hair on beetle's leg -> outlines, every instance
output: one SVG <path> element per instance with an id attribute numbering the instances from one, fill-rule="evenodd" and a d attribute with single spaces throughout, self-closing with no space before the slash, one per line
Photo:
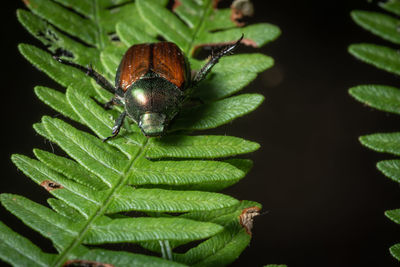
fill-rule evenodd
<path id="1" fill-rule="evenodd" d="M 116 120 L 114 125 L 112 129 L 112 135 L 104 139 L 103 138 L 103 142 L 107 142 L 106 141 L 117 136 L 119 132 L 121 127 L 122 127 L 126 114 L 125 110 L 124 112 L 122 112 Z"/>
<path id="2" fill-rule="evenodd" d="M 211 58 L 195 76 L 193 80 L 193 84 L 194 86 L 204 79 L 206 76 L 210 71 L 214 65 L 218 63 L 219 59 L 225 55 L 233 52 L 233 50 L 237 48 L 242 40 L 244 36 L 243 33 L 242 35 L 234 44 L 227 46 L 221 50 L 215 53 L 212 50 Z"/>
<path id="3" fill-rule="evenodd" d="M 100 86 L 113 94 L 115 94 L 117 90 L 115 88 L 111 83 L 109 83 L 107 79 L 103 76 L 94 70 L 90 64 L 89 67 L 85 67 L 70 61 L 62 59 L 56 56 L 52 57 L 57 60 L 59 62 L 66 65 L 71 66 L 80 70 L 84 72 L 89 76 L 95 80 L 97 84 L 101 85 Z"/>

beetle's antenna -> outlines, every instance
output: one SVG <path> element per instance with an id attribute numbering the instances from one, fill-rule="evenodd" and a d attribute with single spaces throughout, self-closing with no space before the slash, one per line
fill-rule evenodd
<path id="1" fill-rule="evenodd" d="M 216 53 L 212 53 L 210 60 L 203 67 L 196 75 L 193 80 L 193 86 L 197 85 L 200 81 L 202 81 L 211 70 L 214 65 L 218 63 L 219 59 L 227 54 L 232 54 L 234 50 L 238 47 L 241 41 L 243 40 L 244 34 L 242 34 L 242 35 L 234 44 L 227 46 L 218 52 Z"/>
<path id="2" fill-rule="evenodd" d="M 88 68 L 80 65 L 73 62 L 62 59 L 57 56 L 53 56 L 53 58 L 57 60 L 59 62 L 66 65 L 71 66 L 84 72 L 89 76 L 95 80 L 97 84 L 98 84 L 103 88 L 113 94 L 115 94 L 117 90 L 115 88 L 106 78 L 97 72 L 93 69 L 91 63 Z"/>

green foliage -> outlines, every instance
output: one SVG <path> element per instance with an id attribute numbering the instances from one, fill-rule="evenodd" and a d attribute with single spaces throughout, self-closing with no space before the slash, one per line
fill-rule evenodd
<path id="1" fill-rule="evenodd" d="M 256 109 L 263 101 L 263 96 L 258 94 L 235 94 L 256 78 L 257 74 L 272 66 L 273 58 L 259 54 L 241 54 L 223 58 L 193 94 L 205 103 L 184 108 L 171 126 L 168 135 L 160 139 L 144 137 L 136 125 L 126 122 L 118 137 L 105 143 L 100 140 L 110 135 L 114 120 L 121 108 L 107 111 L 100 105 L 111 99 L 111 94 L 98 86 L 82 72 L 53 59 L 51 53 L 30 44 L 19 44 L 19 50 L 26 59 L 66 89 L 61 91 L 41 86 L 35 87 L 35 93 L 41 100 L 71 121 L 44 116 L 34 127 L 37 133 L 59 146 L 67 156 L 62 156 L 34 148 L 35 159 L 22 155 L 12 155 L 12 161 L 22 172 L 47 190 L 54 197 L 48 199 L 49 208 L 24 197 L 12 194 L 1 194 L 1 204 L 28 226 L 50 240 L 58 252 L 53 254 L 46 253 L 0 221 L 0 258 L 15 266 L 61 266 L 69 260 L 93 261 L 121 266 L 181 266 L 185 264 L 203 266 L 222 266 L 234 261 L 249 244 L 250 237 L 238 222 L 243 209 L 261 205 L 250 201 L 239 201 L 229 196 L 215 192 L 240 181 L 252 167 L 252 161 L 243 159 L 224 159 L 256 151 L 260 147 L 257 143 L 235 137 L 218 135 L 189 135 L 190 131 L 214 128 L 232 121 Z M 96 70 L 112 81 L 118 64 L 124 52 L 132 44 L 157 41 L 158 37 L 177 43 L 189 58 L 192 69 L 198 70 L 204 62 L 193 57 L 201 47 L 235 41 L 244 33 L 247 44 L 259 47 L 278 37 L 280 30 L 275 26 L 264 23 L 238 28 L 230 19 L 230 9 L 214 9 L 212 0 L 184 1 L 172 12 L 166 8 L 167 0 L 95 0 L 91 1 L 69 0 L 30 0 L 25 2 L 29 10 L 17 10 L 18 21 L 52 53 L 62 52 L 63 57 L 82 65 L 92 64 Z M 161 255 L 166 259 L 120 251 L 112 251 L 96 248 L 100 244 L 133 242 Z M 175 253 L 172 249 L 196 240 L 202 241 L 184 253 Z M 126 212 L 142 212 L 132 215 Z"/>
<path id="2" fill-rule="evenodd" d="M 391 113 L 400 114 L 400 89 L 391 86 L 379 85 L 362 85 L 351 88 L 349 92 L 355 99 L 371 107 Z M 349 45 L 349 52 L 357 58 L 371 65 L 396 75 L 400 75 L 400 57 L 397 49 L 379 45 L 362 43 Z M 399 27 L 400 19 L 392 14 L 388 14 L 366 11 L 353 11 L 351 15 L 354 21 L 363 28 L 380 37 L 394 44 L 400 44 L 400 40 Z M 392 154 L 398 156 L 400 155 L 400 132 L 394 133 L 384 133 L 372 134 L 360 137 L 360 142 L 365 146 L 371 149 L 379 152 Z M 385 160 L 377 163 L 377 168 L 385 175 L 394 181 L 400 184 L 400 160 Z M 390 0 L 379 5 L 384 9 L 395 15 L 400 15 L 400 0 Z M 386 216 L 397 224 L 400 224 L 400 210 L 391 210 L 384 212 Z M 390 252 L 396 259 L 400 261 L 400 244 L 395 244 L 390 248 Z"/>

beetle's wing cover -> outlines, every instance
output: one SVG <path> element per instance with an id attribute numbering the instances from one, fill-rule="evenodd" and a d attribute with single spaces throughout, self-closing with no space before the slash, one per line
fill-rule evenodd
<path id="1" fill-rule="evenodd" d="M 155 43 L 153 49 L 153 63 L 152 70 L 156 73 L 161 77 L 164 78 L 174 84 L 180 89 L 183 90 L 185 87 L 185 83 L 187 79 L 187 68 L 185 59 L 182 51 L 174 43 L 168 42 Z"/>
<path id="2" fill-rule="evenodd" d="M 128 49 L 123 58 L 118 69 L 116 77 L 116 85 L 126 91 L 134 82 L 142 77 L 149 71 L 150 67 L 151 50 L 152 46 L 148 44 L 140 44 L 138 45 L 134 45 Z"/>

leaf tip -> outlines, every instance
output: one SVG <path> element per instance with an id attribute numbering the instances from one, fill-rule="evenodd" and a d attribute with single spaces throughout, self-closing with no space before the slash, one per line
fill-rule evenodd
<path id="1" fill-rule="evenodd" d="M 19 154 L 12 154 L 11 157 L 12 162 L 15 163 L 16 159 L 17 161 L 21 155 Z"/>
<path id="2" fill-rule="evenodd" d="M 367 136 L 360 136 L 358 139 L 358 140 L 362 145 L 366 146 L 367 138 Z"/>
<path id="3" fill-rule="evenodd" d="M 351 18 L 354 20 L 355 20 L 360 11 L 361 10 L 352 10 L 350 13 Z"/>

